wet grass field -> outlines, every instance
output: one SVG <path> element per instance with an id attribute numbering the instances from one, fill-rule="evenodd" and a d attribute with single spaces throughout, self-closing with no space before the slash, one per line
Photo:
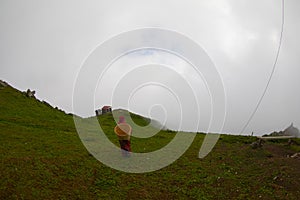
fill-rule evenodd
<path id="1" fill-rule="evenodd" d="M 300 159 L 288 157 L 300 151 L 299 139 L 295 140 L 294 144 L 288 146 L 286 141 L 268 141 L 262 148 L 252 149 L 250 145 L 257 138 L 248 136 L 242 136 L 222 135 L 212 152 L 202 160 L 197 157 L 205 134 L 198 133 L 189 149 L 177 160 L 169 166 L 157 171 L 139 174 L 134 174 L 118 171 L 106 166 L 94 158 L 86 149 L 80 140 L 74 125 L 73 116 L 57 109 L 53 108 L 48 104 L 29 97 L 22 93 L 8 86 L 0 88 L 0 199 L 299 199 L 300 193 Z M 133 151 L 142 153 L 149 152 L 162 148 L 172 140 L 176 133 L 172 131 L 165 130 L 160 132 L 153 137 L 144 139 L 132 137 L 131 143 Z M 107 114 L 98 118 L 102 128 L 112 142 L 118 145 L 118 141 L 113 132 L 115 123 L 111 114 Z M 150 120 L 134 114 L 130 114 L 134 122 L 142 126 L 146 126 Z"/>

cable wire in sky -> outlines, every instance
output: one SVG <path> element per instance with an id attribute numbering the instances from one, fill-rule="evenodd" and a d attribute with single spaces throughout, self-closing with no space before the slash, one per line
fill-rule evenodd
<path id="1" fill-rule="evenodd" d="M 267 83 L 262 95 L 259 100 L 254 110 L 250 116 L 246 123 L 242 129 L 240 133 L 243 133 L 248 126 L 251 121 L 256 113 L 265 95 L 270 83 L 276 68 L 278 59 L 280 53 L 282 41 L 283 36 L 284 24 L 284 15 L 285 17 L 284 8 L 284 0 L 282 0 L 282 16 L 281 31 L 280 36 L 279 43 L 275 59 L 273 66 L 272 71 L 270 75 Z"/>

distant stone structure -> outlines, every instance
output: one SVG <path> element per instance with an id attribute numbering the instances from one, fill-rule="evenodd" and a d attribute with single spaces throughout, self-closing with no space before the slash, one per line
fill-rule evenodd
<path id="1" fill-rule="evenodd" d="M 104 106 L 100 109 L 95 110 L 96 116 L 102 115 L 103 114 L 112 112 L 112 107 L 110 106 Z"/>
<path id="2" fill-rule="evenodd" d="M 293 123 L 291 123 L 291 125 L 283 131 L 283 135 L 286 136 L 294 136 L 299 138 L 300 136 L 299 128 L 298 130 L 297 128 L 293 126 Z"/>
<path id="3" fill-rule="evenodd" d="M 34 94 L 35 96 L 35 91 L 31 91 L 29 88 L 26 92 L 26 96 L 28 97 L 32 97 L 35 98 L 35 97 Z"/>
<path id="4" fill-rule="evenodd" d="M 112 112 L 112 107 L 110 106 L 103 106 L 102 109 L 102 114 L 108 113 Z"/>
<path id="5" fill-rule="evenodd" d="M 100 109 L 98 109 L 95 111 L 96 115 L 97 116 L 98 116 L 102 114 L 102 110 Z"/>

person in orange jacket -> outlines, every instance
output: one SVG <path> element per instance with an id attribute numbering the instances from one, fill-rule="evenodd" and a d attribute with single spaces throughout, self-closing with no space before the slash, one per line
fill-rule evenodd
<path id="1" fill-rule="evenodd" d="M 122 156 L 127 157 L 131 156 L 130 155 L 131 149 L 130 137 L 132 132 L 132 129 L 130 125 L 126 123 L 125 118 L 124 116 L 121 116 L 120 115 L 118 124 L 115 126 L 114 131 L 118 137 L 122 154 Z"/>

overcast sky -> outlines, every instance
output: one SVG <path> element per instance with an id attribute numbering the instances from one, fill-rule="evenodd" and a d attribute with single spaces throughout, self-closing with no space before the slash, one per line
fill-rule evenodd
<path id="1" fill-rule="evenodd" d="M 50 1 L 38 0 L 1 0 L 0 5 L 0 78 L 18 89 L 23 90 L 30 88 L 37 91 L 36 96 L 41 99 L 68 112 L 73 112 L 72 103 L 74 83 L 82 65 L 92 51 L 96 49 L 100 44 L 114 36 L 124 32 L 147 27 L 154 27 L 176 31 L 189 37 L 203 48 L 218 70 L 223 81 L 226 94 L 226 117 L 223 133 L 239 133 L 248 120 L 265 88 L 273 66 L 278 46 L 281 28 L 282 2 L 278 0 L 212 0 L 202 1 L 196 0 L 190 1 L 158 0 L 146 1 L 142 0 L 118 1 L 114 0 L 86 1 L 67 0 L 63 1 L 54 0 Z M 253 132 L 258 135 L 276 130 L 282 130 L 292 122 L 300 129 L 300 94 L 299 90 L 300 82 L 299 76 L 300 50 L 300 23 L 299 16 L 300 2 L 296 0 L 285 1 L 285 21 L 282 46 L 275 72 L 265 96 L 256 114 L 243 134 L 249 134 Z M 152 69 L 153 74 L 160 66 L 162 76 L 177 88 L 176 83 L 180 78 L 166 70 L 184 71 L 183 77 L 203 89 L 198 95 L 204 99 L 200 102 L 203 129 L 207 128 L 210 117 L 209 109 L 209 96 L 202 79 L 193 80 L 194 73 L 189 70 L 190 66 L 181 59 L 169 53 L 157 51 L 141 51 L 127 56 L 117 61 L 110 70 L 120 71 L 121 66 L 139 66 L 141 70 Z M 169 125 L 176 127 L 178 120 L 178 110 L 174 109 L 178 106 L 170 93 L 154 84 L 140 93 L 136 93 L 128 105 L 129 110 L 143 114 L 148 113 L 151 104 L 168 104 Z M 106 99 L 101 97 L 101 80 L 97 85 L 92 85 L 97 103 L 92 107 L 99 107 L 108 103 Z M 195 105 L 187 99 L 183 99 L 180 103 L 192 111 Z M 78 114 L 85 116 L 92 116 L 95 112 L 87 107 L 86 111 L 83 102 L 83 112 Z M 163 119 L 163 110 L 159 108 L 151 113 L 158 119 Z M 121 81 L 117 76 L 113 79 L 108 78 L 107 82 L 102 83 L 110 86 Z M 137 71 L 131 75 L 151 77 L 151 73 L 142 75 Z M 145 94 L 157 97 L 145 101 Z M 149 59 L 157 61 L 158 65 L 150 65 Z"/>

